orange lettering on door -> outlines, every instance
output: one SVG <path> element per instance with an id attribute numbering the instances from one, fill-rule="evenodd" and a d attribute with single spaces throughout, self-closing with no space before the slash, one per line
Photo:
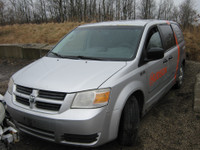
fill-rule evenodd
<path id="1" fill-rule="evenodd" d="M 158 79 L 159 79 L 164 76 L 167 72 L 167 67 L 164 68 L 155 73 L 152 72 L 150 76 L 150 80 L 149 83 L 151 87 Z"/>

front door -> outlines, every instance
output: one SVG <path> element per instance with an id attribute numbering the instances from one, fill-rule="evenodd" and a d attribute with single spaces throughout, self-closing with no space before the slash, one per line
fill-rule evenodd
<path id="1" fill-rule="evenodd" d="M 167 83 L 169 79 L 168 70 L 168 53 L 164 53 L 164 58 L 157 60 L 148 62 L 145 67 L 147 72 L 147 78 L 148 84 L 147 82 L 148 92 L 149 98 L 148 98 L 150 106 L 154 101 L 158 99 L 155 97 L 160 97 L 158 96 L 162 95 L 162 90 L 163 88 Z M 152 48 L 162 48 L 164 49 L 161 38 L 160 33 L 157 27 L 154 27 L 149 31 L 147 41 L 145 46 L 145 50 L 148 52 L 149 49 Z"/>

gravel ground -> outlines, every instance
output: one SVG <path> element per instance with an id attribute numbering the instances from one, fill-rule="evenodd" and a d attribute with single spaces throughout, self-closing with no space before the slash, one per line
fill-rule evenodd
<path id="1" fill-rule="evenodd" d="M 200 149 L 200 114 L 195 114 L 193 111 L 193 94 L 195 79 L 195 75 L 200 72 L 200 63 L 190 61 L 186 61 L 185 74 L 184 82 L 182 88 L 178 90 L 174 89 L 171 89 L 166 96 L 165 96 L 147 113 L 141 121 L 140 126 L 139 133 L 139 137 L 135 146 L 131 147 L 122 147 L 118 145 L 116 141 L 114 141 L 95 149 L 98 150 L 148 150 L 198 150 Z M 41 140 L 23 133 L 21 133 L 21 141 L 13 146 L 12 150 L 52 150 L 56 149 L 63 150 L 70 149 L 74 150 L 78 149 L 82 150 L 84 148 L 72 147 L 53 143 Z M 0 93 L 5 93 L 7 86 L 8 81 L 10 76 L 15 72 L 24 66 L 33 61 L 17 60 L 0 60 Z"/>

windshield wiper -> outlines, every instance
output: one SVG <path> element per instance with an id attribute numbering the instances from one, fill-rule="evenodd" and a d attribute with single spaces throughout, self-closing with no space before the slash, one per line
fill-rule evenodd
<path id="1" fill-rule="evenodd" d="M 63 56 L 57 53 L 51 51 L 50 53 L 51 53 L 58 57 L 63 58 Z"/>
<path id="2" fill-rule="evenodd" d="M 86 56 L 64 56 L 64 58 L 68 58 L 77 59 L 81 59 L 94 60 L 105 60 L 101 58 L 92 57 Z"/>
<path id="3" fill-rule="evenodd" d="M 95 60 L 105 60 L 101 58 L 92 57 L 86 56 L 73 56 L 61 55 L 57 53 L 53 52 L 49 52 L 51 53 L 58 57 L 62 58 L 75 59 L 82 59 Z"/>

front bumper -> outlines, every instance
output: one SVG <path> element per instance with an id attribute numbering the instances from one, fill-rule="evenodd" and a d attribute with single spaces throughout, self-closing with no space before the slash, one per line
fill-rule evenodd
<path id="1" fill-rule="evenodd" d="M 98 146 L 110 141 L 109 136 L 109 129 L 110 115 L 107 111 L 107 107 L 104 107 L 96 109 L 69 109 L 61 113 L 55 114 L 51 114 L 39 112 L 22 108 L 16 105 L 12 101 L 12 96 L 7 92 L 4 97 L 7 104 L 7 109 L 11 116 L 14 120 L 19 129 L 24 132 L 43 139 L 57 143 L 68 144 L 83 146 Z"/>

